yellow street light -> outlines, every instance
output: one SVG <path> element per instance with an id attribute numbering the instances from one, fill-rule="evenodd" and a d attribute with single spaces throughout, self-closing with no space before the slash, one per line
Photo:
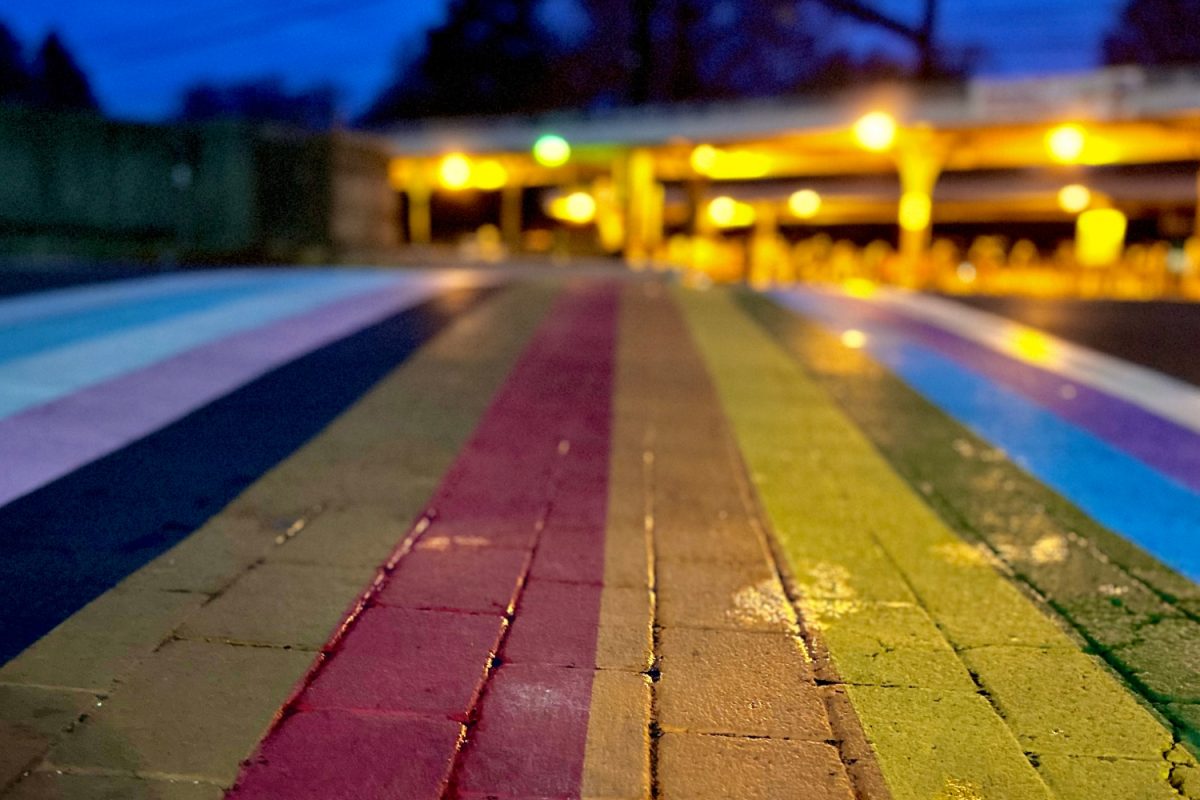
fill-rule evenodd
<path id="1" fill-rule="evenodd" d="M 694 171 L 701 174 L 708 174 L 715 166 L 718 160 L 720 153 L 714 146 L 707 144 L 703 144 L 694 148 L 690 157 L 690 163 Z"/>
<path id="2" fill-rule="evenodd" d="M 1052 129 L 1045 135 L 1045 145 L 1052 159 L 1059 163 L 1068 164 L 1073 164 L 1079 161 L 1083 153 L 1087 139 L 1086 131 L 1080 126 L 1076 124 L 1063 124 Z"/>
<path id="3" fill-rule="evenodd" d="M 1060 188 L 1057 197 L 1059 207 L 1065 212 L 1071 214 L 1076 214 L 1085 210 L 1090 206 L 1092 199 L 1091 191 L 1087 187 L 1080 184 L 1071 184 Z"/>
<path id="4" fill-rule="evenodd" d="M 801 219 L 810 219 L 816 216 L 822 205 L 822 199 L 819 193 L 811 189 L 803 189 L 794 193 L 789 197 L 788 204 L 789 211 L 795 216 Z"/>
<path id="5" fill-rule="evenodd" d="M 473 171 L 473 184 L 481 190 L 492 191 L 500 189 L 507 184 L 509 175 L 507 170 L 502 163 L 493 159 L 489 159 L 478 162 Z"/>
<path id="6" fill-rule="evenodd" d="M 597 208 L 596 202 L 592 195 L 584 191 L 576 191 L 567 195 L 554 198 L 548 205 L 548 211 L 552 217 L 565 222 L 581 225 L 589 223 L 595 219 Z"/>
<path id="7" fill-rule="evenodd" d="M 461 154 L 451 154 L 444 157 L 441 161 L 438 168 L 439 181 L 444 188 L 452 190 L 460 190 L 465 188 L 470 184 L 472 175 L 472 167 L 468 158 Z"/>
<path id="8" fill-rule="evenodd" d="M 532 148 L 532 155 L 538 164 L 545 167 L 558 167 L 567 163 L 571 156 L 571 148 L 569 144 L 563 137 L 553 134 L 546 134 L 537 139 Z"/>
<path id="9" fill-rule="evenodd" d="M 867 114 L 857 120 L 853 127 L 853 133 L 856 140 L 863 148 L 873 152 L 885 152 L 893 146 L 897 133 L 897 123 L 894 117 L 886 112 L 876 111 Z"/>
<path id="10" fill-rule="evenodd" d="M 743 227 L 753 225 L 757 216 L 753 207 L 746 203 L 741 203 L 728 196 L 722 196 L 714 199 L 708 204 L 707 213 L 710 221 L 719 228 Z"/>

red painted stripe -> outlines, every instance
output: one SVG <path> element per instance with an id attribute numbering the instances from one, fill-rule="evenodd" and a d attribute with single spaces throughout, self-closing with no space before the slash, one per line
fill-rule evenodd
<path id="1" fill-rule="evenodd" d="M 618 289 L 592 283 L 564 290 L 419 520 L 328 645 L 228 794 L 239 800 L 254 798 L 438 798 L 447 795 L 578 797 L 582 775 L 603 570 L 611 403 Z"/>

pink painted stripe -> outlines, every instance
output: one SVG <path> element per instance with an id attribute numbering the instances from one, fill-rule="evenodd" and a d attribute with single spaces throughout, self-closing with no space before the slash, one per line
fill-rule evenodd
<path id="1" fill-rule="evenodd" d="M 599 618 L 599 585 L 602 580 L 617 287 L 587 283 L 564 291 L 507 379 L 421 517 L 336 632 L 242 772 L 229 797 L 245 800 L 261 798 L 440 798 L 451 792 L 530 797 L 579 797 Z M 524 645 L 524 653 L 495 667 L 494 654 L 508 652 L 504 639 L 524 628 L 523 619 L 545 621 L 565 590 L 577 604 L 570 617 L 550 617 L 549 627 L 571 624 L 571 653 L 583 670 L 565 664 L 561 649 Z M 550 545 L 566 542 L 581 555 L 562 566 L 564 549 Z M 451 722 L 462 736 L 429 735 Z"/>
<path id="2" fill-rule="evenodd" d="M 41 487 L 168 424 L 274 368 L 427 299 L 437 288 L 433 282 L 403 283 L 385 290 L 372 290 L 263 327 L 240 332 L 1 420 L 0 428 L 0 482 L 0 506 Z"/>

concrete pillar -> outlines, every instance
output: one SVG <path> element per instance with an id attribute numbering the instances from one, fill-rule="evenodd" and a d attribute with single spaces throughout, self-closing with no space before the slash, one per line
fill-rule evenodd
<path id="1" fill-rule="evenodd" d="M 428 165 L 421 163 L 414 166 L 406 188 L 408 217 L 409 239 L 411 244 L 420 245 L 430 244 L 432 240 L 432 223 L 431 204 L 432 188 L 429 180 Z"/>
<path id="2" fill-rule="evenodd" d="M 515 180 L 503 186 L 501 196 L 500 225 L 503 241 L 510 253 L 516 253 L 520 251 L 522 244 L 523 216 L 523 185 Z"/>
<path id="3" fill-rule="evenodd" d="M 763 202 L 756 205 L 755 226 L 751 237 L 749 259 L 751 285 L 758 287 L 765 287 L 771 285 L 776 270 L 778 254 L 778 210 L 773 202 Z"/>
<path id="4" fill-rule="evenodd" d="M 916 269 L 928 251 L 932 238 L 932 195 L 947 155 L 947 144 L 929 127 L 915 129 L 906 133 L 896 152 L 901 191 L 901 197 L 898 212 L 900 255 L 909 269 Z"/>
<path id="5" fill-rule="evenodd" d="M 1200 238 L 1200 170 L 1197 171 L 1196 186 L 1197 203 L 1195 213 L 1195 220 L 1193 230 L 1193 235 Z"/>
<path id="6" fill-rule="evenodd" d="M 641 267 L 646 265 L 661 242 L 662 236 L 662 207 L 664 199 L 663 187 L 655 182 L 653 154 L 648 150 L 640 149 L 630 152 L 616 172 L 625 216 L 625 259 L 631 266 Z"/>

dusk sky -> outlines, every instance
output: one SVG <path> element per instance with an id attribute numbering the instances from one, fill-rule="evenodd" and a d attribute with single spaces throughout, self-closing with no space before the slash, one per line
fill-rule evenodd
<path id="1" fill-rule="evenodd" d="M 7 0 L 0 8 L 0 17 L 30 49 L 50 28 L 59 30 L 86 69 L 106 110 L 118 117 L 156 119 L 175 111 L 182 89 L 198 80 L 230 81 L 276 74 L 294 90 L 329 80 L 341 90 L 343 111 L 357 114 L 387 81 L 397 57 L 418 52 L 423 32 L 442 18 L 447 0 L 187 0 L 169 5 L 159 0 Z M 1125 0 L 943 0 L 939 35 L 952 46 L 977 45 L 984 49 L 983 71 L 992 74 L 1021 74 L 1078 70 L 1096 66 L 1102 34 L 1110 28 Z M 549 0 L 548 14 L 559 28 L 568 32 L 581 21 L 575 0 Z M 898 17 L 915 17 L 921 4 L 912 0 L 872 0 L 877 8 Z M 857 28 L 847 30 L 848 43 L 861 51 L 875 46 L 882 37 Z"/>

